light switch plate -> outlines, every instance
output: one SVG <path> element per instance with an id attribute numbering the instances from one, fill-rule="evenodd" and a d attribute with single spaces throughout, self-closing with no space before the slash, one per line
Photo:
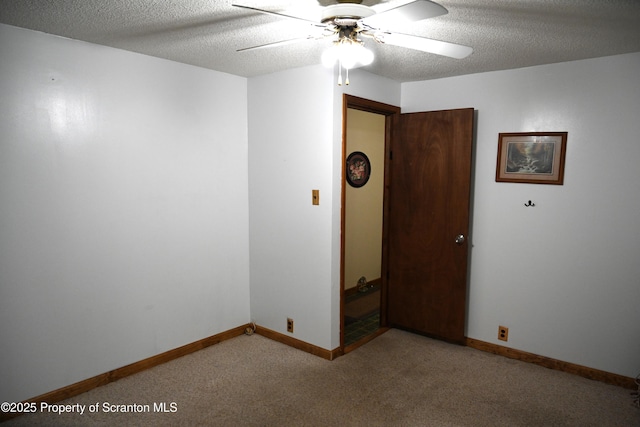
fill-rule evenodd
<path id="1" fill-rule="evenodd" d="M 319 205 L 319 190 L 312 190 L 312 204 L 315 205 Z"/>

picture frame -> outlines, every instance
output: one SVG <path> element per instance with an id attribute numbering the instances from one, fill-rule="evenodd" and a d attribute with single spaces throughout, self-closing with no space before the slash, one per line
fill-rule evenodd
<path id="1" fill-rule="evenodd" d="M 530 132 L 526 133 L 499 133 L 496 173 L 496 182 L 563 185 L 564 176 L 566 147 L 568 132 Z"/>
<path id="2" fill-rule="evenodd" d="M 346 161 L 346 167 L 345 174 L 347 182 L 351 187 L 358 188 L 364 186 L 369 179 L 371 172 L 371 165 L 367 156 L 363 152 L 355 151 L 349 155 Z"/>

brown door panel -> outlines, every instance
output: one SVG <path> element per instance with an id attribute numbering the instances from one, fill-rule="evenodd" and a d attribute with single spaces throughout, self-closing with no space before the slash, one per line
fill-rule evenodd
<path id="1" fill-rule="evenodd" d="M 401 114 L 394 124 L 390 185 L 388 292 L 388 320 L 390 325 L 456 342 L 464 342 L 466 302 L 470 184 L 474 110 L 462 109 L 421 113 Z M 456 243 L 457 235 L 464 235 L 464 241 Z"/>

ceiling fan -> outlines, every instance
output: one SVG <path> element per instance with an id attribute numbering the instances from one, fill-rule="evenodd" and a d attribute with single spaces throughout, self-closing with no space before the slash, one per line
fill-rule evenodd
<path id="1" fill-rule="evenodd" d="M 448 14 L 447 8 L 428 0 L 418 0 L 378 13 L 373 8 L 361 4 L 363 0 L 337 0 L 336 4 L 326 6 L 323 10 L 319 21 L 314 21 L 290 15 L 232 3 L 232 6 L 271 15 L 310 23 L 318 31 L 306 36 L 240 49 L 239 52 L 280 46 L 312 39 L 329 38 L 332 42 L 332 47 L 323 54 L 323 63 L 329 67 L 338 62 L 339 70 L 338 84 L 342 85 L 342 67 L 347 71 L 346 85 L 349 85 L 348 70 L 359 66 L 368 65 L 373 61 L 373 53 L 364 48 L 364 41 L 359 37 L 370 38 L 376 42 L 459 59 L 464 58 L 472 53 L 473 49 L 468 46 L 384 30 L 382 28 L 396 24 L 404 24 Z"/>

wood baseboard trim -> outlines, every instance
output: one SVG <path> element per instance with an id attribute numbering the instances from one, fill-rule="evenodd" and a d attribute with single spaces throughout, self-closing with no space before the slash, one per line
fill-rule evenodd
<path id="1" fill-rule="evenodd" d="M 536 364 L 544 367 L 569 373 L 605 383 L 631 389 L 636 389 L 637 385 L 634 378 L 624 376 L 604 371 L 554 359 L 515 349 L 494 344 L 470 338 L 466 338 L 466 345 L 475 349 L 510 358 Z"/>
<path id="2" fill-rule="evenodd" d="M 244 334 L 246 328 L 251 326 L 249 323 L 232 329 L 200 340 L 165 352 L 145 359 L 78 382 L 24 401 L 26 403 L 39 402 L 55 403 L 73 397 L 109 383 L 162 364 L 221 342 Z M 19 416 L 19 413 L 0 413 L 0 422 Z"/>
<path id="3" fill-rule="evenodd" d="M 323 358 L 328 360 L 332 360 L 341 355 L 342 355 L 342 351 L 338 348 L 332 350 L 328 350 L 308 343 L 272 330 L 257 325 L 255 333 L 289 346 Z"/>

